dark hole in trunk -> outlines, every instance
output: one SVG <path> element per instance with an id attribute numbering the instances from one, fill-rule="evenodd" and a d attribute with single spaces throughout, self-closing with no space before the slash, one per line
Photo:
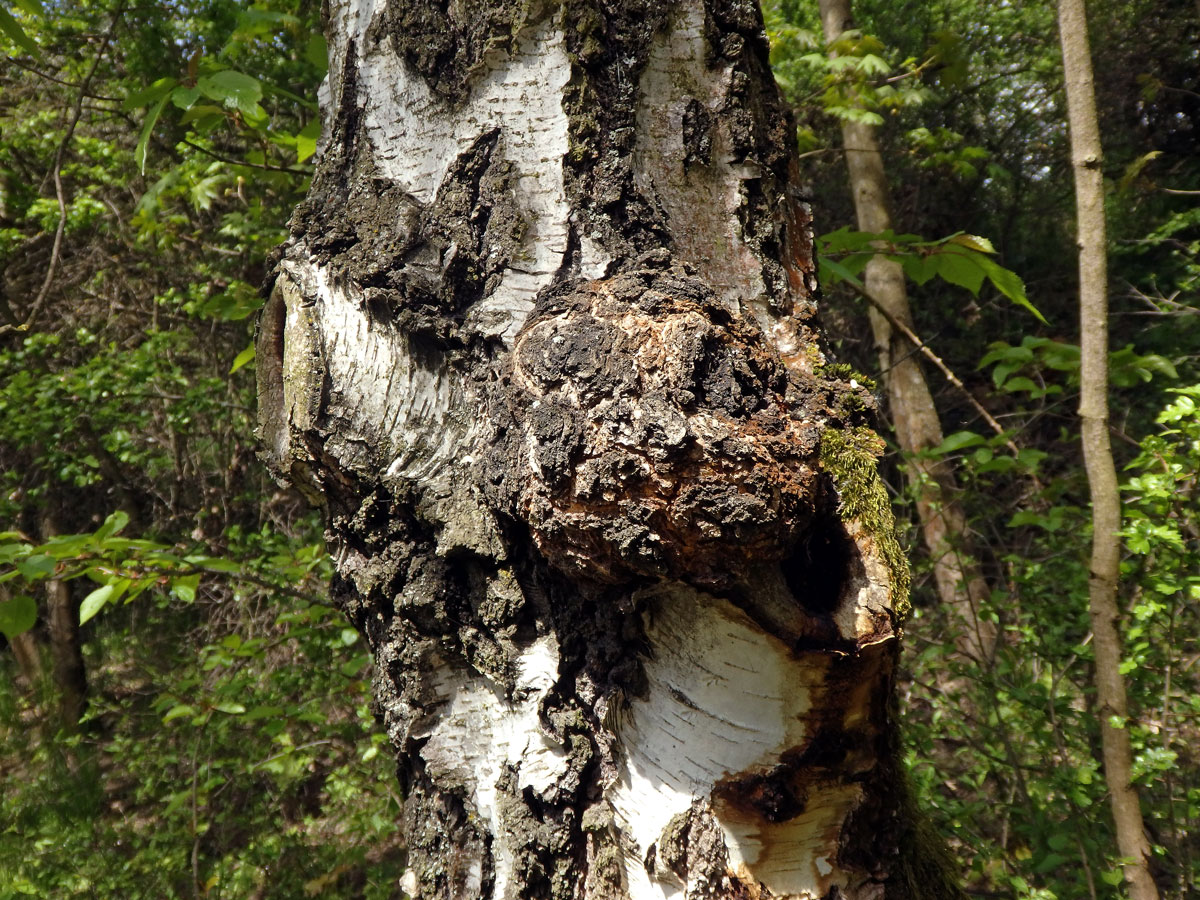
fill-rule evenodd
<path id="1" fill-rule="evenodd" d="M 795 552 L 781 563 L 781 568 L 788 587 L 798 602 L 811 614 L 830 614 L 836 609 L 846 584 L 852 575 L 852 568 L 858 561 L 855 547 L 841 522 L 833 515 L 822 515 L 817 518 Z"/>

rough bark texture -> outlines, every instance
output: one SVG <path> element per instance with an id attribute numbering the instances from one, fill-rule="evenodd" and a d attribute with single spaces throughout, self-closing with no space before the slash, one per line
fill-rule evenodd
<path id="1" fill-rule="evenodd" d="M 369 641 L 377 663 L 376 704 L 396 752 L 411 865 L 404 888 L 429 898 L 902 897 L 951 892 L 913 825 L 897 770 L 893 678 L 908 577 L 874 466 L 879 442 L 863 424 L 871 398 L 829 372 L 817 341 L 809 212 L 797 195 L 792 123 L 775 92 L 758 5 L 737 0 L 366 1 L 329 4 L 331 77 L 324 91 L 325 128 L 314 183 L 278 259 L 258 347 L 262 433 L 269 464 L 324 507 L 337 568 L 334 598 Z"/>
<path id="2" fill-rule="evenodd" d="M 1149 849 L 1137 789 L 1132 783 L 1132 751 L 1126 721 L 1129 714 L 1124 680 L 1120 670 L 1122 654 L 1117 597 L 1119 581 L 1121 508 L 1117 478 L 1108 431 L 1108 324 L 1106 223 L 1101 148 L 1084 0 L 1059 0 L 1058 6 L 1076 194 L 1079 255 L 1081 343 L 1080 408 L 1082 445 L 1091 496 L 1093 533 L 1089 583 L 1090 611 L 1095 653 L 1096 708 L 1100 718 L 1105 774 L 1126 881 L 1132 900 L 1158 900 L 1158 891 L 1148 869 Z"/>
<path id="3" fill-rule="evenodd" d="M 906 336 L 896 331 L 881 312 L 873 307 L 868 312 L 898 444 L 906 456 L 905 467 L 917 488 L 916 504 L 924 541 L 932 559 L 939 596 L 958 626 L 954 642 L 961 653 L 981 664 L 992 660 L 997 636 L 995 624 L 980 613 L 991 591 L 971 553 L 965 513 L 956 498 L 955 477 L 946 462 L 921 456 L 942 443 L 944 437 L 936 408 L 914 346 Z M 873 125 L 846 120 L 842 125 L 843 143 L 859 228 L 873 234 L 894 229 L 883 158 Z M 864 287 L 872 299 L 911 330 L 912 320 L 902 265 L 881 256 L 871 260 L 864 273 Z M 820 0 L 819 6 L 826 41 L 832 43 L 853 27 L 851 0 Z"/>

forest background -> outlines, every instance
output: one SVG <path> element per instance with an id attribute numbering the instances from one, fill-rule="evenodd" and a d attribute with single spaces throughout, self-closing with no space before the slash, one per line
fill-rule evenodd
<path id="1" fill-rule="evenodd" d="M 319 131 L 315 94 L 326 64 L 317 4 L 288 0 L 151 3 L 14 0 L 0 14 L 0 398 L 0 897 L 399 897 L 405 856 L 394 826 L 399 797 L 369 711 L 370 658 L 324 597 L 331 572 L 317 520 L 297 497 L 276 487 L 255 460 L 252 329 L 269 256 L 306 188 Z M 802 164 L 823 249 L 823 320 L 837 359 L 880 384 L 889 481 L 915 575 L 902 696 L 910 780 L 976 895 L 1043 899 L 1122 897 L 1122 878 L 1101 766 L 1088 600 L 1089 504 L 1077 423 L 1079 363 L 1074 205 L 1055 9 L 1046 3 L 857 0 L 858 30 L 825 43 L 815 1 L 775 0 L 766 7 L 777 77 L 796 113 Z M 1160 896 L 1184 899 L 1200 884 L 1200 413 L 1200 5 L 1182 0 L 1092 0 L 1089 10 L 1105 158 L 1111 287 L 1111 423 L 1123 495 L 1122 630 L 1130 716 L 1114 724 L 1128 731 Z M 904 268 L 914 344 L 881 365 L 859 276 L 880 249 Z M 863 126 L 879 143 L 894 224 L 889 234 L 858 232 L 842 146 L 844 124 Z M 921 360 L 941 435 L 913 449 L 886 386 L 892 368 Z M 929 521 L 942 522 L 942 543 L 930 540 Z"/>

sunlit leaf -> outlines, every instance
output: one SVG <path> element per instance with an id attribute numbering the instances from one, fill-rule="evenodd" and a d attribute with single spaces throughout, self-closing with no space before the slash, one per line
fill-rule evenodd
<path id="1" fill-rule="evenodd" d="M 985 273 L 978 263 L 976 256 L 966 252 L 950 251 L 930 255 L 930 259 L 935 263 L 938 276 L 948 282 L 965 288 L 973 294 L 977 294 L 983 282 Z"/>
<path id="2" fill-rule="evenodd" d="M 252 361 L 255 357 L 255 345 L 252 343 L 237 355 L 234 360 L 230 369 L 230 374 L 236 373 L 240 369 Z"/>
<path id="3" fill-rule="evenodd" d="M 40 52 L 38 46 L 28 35 L 8 10 L 0 5 L 0 31 L 14 44 L 33 56 L 38 56 Z"/>
<path id="4" fill-rule="evenodd" d="M 227 107 L 239 109 L 244 115 L 253 115 L 263 94 L 262 82 L 252 76 L 230 69 L 226 69 L 199 78 L 196 85 L 205 96 L 222 103 Z"/>
<path id="5" fill-rule="evenodd" d="M 147 116 L 135 150 L 134 158 L 140 172 L 144 175 L 146 167 L 148 144 L 155 125 L 161 115 L 163 109 L 170 97 L 169 94 L 164 93 L 153 106 Z"/>
<path id="6" fill-rule="evenodd" d="M 82 601 L 79 612 L 79 620 L 81 626 L 96 615 L 115 594 L 116 589 L 113 584 L 106 584 L 90 592 Z"/>

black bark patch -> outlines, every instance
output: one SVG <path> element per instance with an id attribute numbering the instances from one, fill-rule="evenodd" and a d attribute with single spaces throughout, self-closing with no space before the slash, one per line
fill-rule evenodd
<path id="1" fill-rule="evenodd" d="M 502 134 L 494 128 L 480 136 L 451 163 L 434 199 L 425 206 L 398 185 L 378 174 L 366 154 L 355 162 L 356 177 L 345 187 L 316 192 L 298 209 L 292 225 L 303 237 L 314 259 L 361 288 L 368 312 L 377 320 L 386 320 L 415 337 L 431 337 L 444 346 L 455 343 L 466 308 L 496 289 L 528 229 L 515 197 L 515 176 L 498 148 Z"/>
<path id="2" fill-rule="evenodd" d="M 705 165 L 709 163 L 712 151 L 712 132 L 713 124 L 712 117 L 705 105 L 694 98 L 687 104 L 683 117 L 682 123 L 685 152 L 685 165 Z"/>
<path id="3" fill-rule="evenodd" d="M 371 25 L 367 38 L 374 41 L 388 40 L 396 52 L 423 76 L 434 91 L 453 102 L 462 98 L 469 90 L 471 77 L 484 66 L 485 58 L 489 51 L 510 48 L 527 18 L 531 4 L 528 0 L 409 0 L 403 3 L 389 3 Z"/>
<path id="4" fill-rule="evenodd" d="M 765 773 L 753 773 L 740 777 L 733 777 L 723 780 L 714 791 L 714 796 L 734 809 L 771 823 L 785 822 L 803 813 L 807 802 L 808 774 L 790 765 L 780 765 Z"/>
<path id="5" fill-rule="evenodd" d="M 698 800 L 688 810 L 673 817 L 664 828 L 655 845 L 653 857 L 648 853 L 645 861 L 648 874 L 659 879 L 674 877 L 688 886 L 687 894 L 689 898 L 740 898 L 744 896 L 740 883 L 733 883 L 728 874 L 728 858 L 723 831 L 707 804 Z"/>
<path id="6" fill-rule="evenodd" d="M 670 233 L 662 212 L 634 183 L 632 157 L 634 149 L 638 85 L 655 40 L 670 18 L 672 4 L 651 0 L 617 4 L 594 0 L 572 0 L 565 4 L 564 23 L 567 48 L 573 62 L 573 77 L 566 90 L 563 103 L 568 117 L 569 154 L 564 161 L 565 188 L 584 232 L 605 248 L 614 259 L 628 259 L 653 248 L 670 246 Z"/>

